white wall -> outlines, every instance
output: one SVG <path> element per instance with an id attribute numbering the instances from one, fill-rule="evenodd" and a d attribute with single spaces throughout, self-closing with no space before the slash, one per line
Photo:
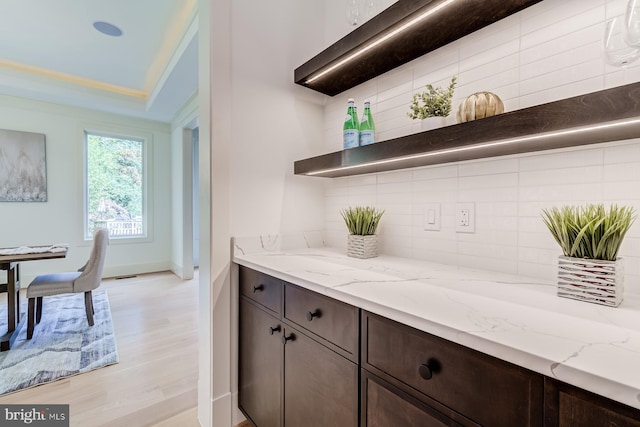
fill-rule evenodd
<path id="1" fill-rule="evenodd" d="M 210 253 L 210 264 L 205 262 L 205 252 L 201 251 L 201 302 L 201 320 L 208 323 L 202 329 L 200 348 L 199 418 L 203 425 L 225 426 L 234 425 L 239 417 L 236 407 L 236 343 L 237 291 L 230 286 L 233 269 L 230 263 L 230 236 L 249 236 L 259 234 L 321 229 L 324 221 L 322 183 L 293 175 L 293 160 L 307 157 L 321 149 L 323 137 L 323 97 L 293 84 L 293 70 L 323 48 L 323 19 L 324 3 L 313 0 L 277 0 L 269 3 L 246 0 L 202 1 L 199 10 L 210 18 L 209 27 L 200 24 L 200 32 L 212 32 L 201 40 L 201 70 L 211 80 L 201 85 L 201 156 L 210 155 L 210 165 L 201 165 L 201 203 L 201 214 L 210 212 L 211 223 L 201 223 L 201 232 L 211 237 L 210 245 L 202 243 Z"/>
<path id="2" fill-rule="evenodd" d="M 346 206 L 370 202 L 386 210 L 380 231 L 385 253 L 552 279 L 555 261 L 560 252 L 540 218 L 541 209 L 552 206 L 596 202 L 627 204 L 640 210 L 640 140 L 559 151 L 477 161 L 339 179 L 325 180 L 325 223 L 329 244 L 345 246 L 346 230 L 338 211 Z M 605 21 L 624 12 L 626 0 L 547 0 L 331 99 L 325 109 L 325 152 L 341 150 L 341 122 L 348 97 L 355 97 L 360 106 L 366 97 L 371 100 L 379 141 L 420 131 L 420 124 L 405 117 L 413 93 L 422 90 L 425 84 L 446 85 L 453 75 L 459 76 L 453 108 L 467 95 L 480 90 L 492 91 L 502 98 L 508 111 L 604 89 L 640 80 L 640 62 L 623 69 L 606 64 L 602 54 Z M 626 259 L 626 288 L 628 293 L 640 293 L 640 222 L 630 230 L 621 252 Z M 476 234 L 458 234 L 453 230 L 455 202 L 476 202 Z M 442 203 L 443 225 L 441 232 L 424 231 L 422 226 L 425 203 Z M 447 123 L 456 123 L 451 116 Z"/>
<path id="3" fill-rule="evenodd" d="M 304 158 L 321 147 L 323 110 L 319 103 L 324 99 L 293 83 L 293 70 L 315 54 L 322 45 L 322 20 L 309 19 L 322 11 L 322 3 L 311 1 L 280 0 L 273 3 L 242 1 L 233 1 L 232 43 L 231 52 L 232 57 L 233 93 L 228 106 L 231 110 L 231 213 L 231 231 L 234 236 L 249 236 L 261 234 L 318 229 L 322 224 L 321 184 L 292 174 L 294 160 Z"/>
<path id="4" fill-rule="evenodd" d="M 153 169 L 153 185 L 149 186 L 153 199 L 153 235 L 150 241 L 143 243 L 124 244 L 113 239 L 108 251 L 105 267 L 105 277 L 166 270 L 170 267 L 170 197 L 169 126 L 164 124 L 53 104 L 0 95 L 0 128 L 46 134 L 46 156 L 48 201 L 44 203 L 0 203 L 0 224 L 4 224 L 0 233 L 0 247 L 56 243 L 70 243 L 70 249 L 66 259 L 21 263 L 21 270 L 25 285 L 36 275 L 45 272 L 74 270 L 83 265 L 89 255 L 90 243 L 83 240 L 83 134 L 85 124 L 106 131 L 113 130 L 117 132 L 139 132 L 152 135 Z"/>

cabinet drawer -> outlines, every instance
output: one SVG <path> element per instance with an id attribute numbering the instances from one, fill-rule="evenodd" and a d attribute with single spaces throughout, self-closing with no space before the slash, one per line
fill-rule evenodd
<path id="1" fill-rule="evenodd" d="M 542 376 L 476 351 L 369 313 L 363 313 L 363 367 L 398 386 L 408 385 L 410 390 L 418 391 L 481 425 L 502 426 L 525 426 L 542 425 L 543 381 Z"/>
<path id="2" fill-rule="evenodd" d="M 243 266 L 239 266 L 239 278 L 240 294 L 262 305 L 268 309 L 278 314 L 281 314 L 282 294 L 282 281 L 267 275 Z"/>
<path id="3" fill-rule="evenodd" d="M 357 357 L 358 349 L 358 335 L 359 329 L 357 308 L 333 299 L 290 284 L 285 284 L 285 302 L 284 317 L 288 320 L 317 335 L 344 350 L 353 358 Z"/>
<path id="4" fill-rule="evenodd" d="M 479 427 L 478 425 L 451 411 L 446 411 L 441 412 L 394 387 L 363 369 L 361 377 L 362 397 L 361 408 L 362 425 L 380 427 L 422 427 L 426 426 L 433 427 Z"/>

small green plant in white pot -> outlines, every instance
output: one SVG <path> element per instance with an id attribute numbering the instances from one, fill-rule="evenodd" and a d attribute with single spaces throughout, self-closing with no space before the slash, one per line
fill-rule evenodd
<path id="1" fill-rule="evenodd" d="M 347 248 L 347 255 L 356 258 L 370 258 L 378 256 L 378 242 L 376 232 L 382 216 L 384 212 L 369 206 L 357 206 L 344 209 L 340 212 L 344 220 L 349 232 Z"/>
<path id="2" fill-rule="evenodd" d="M 589 204 L 581 207 L 567 206 L 543 210 L 543 220 L 562 250 L 564 255 L 559 257 L 558 272 L 558 296 L 581 300 L 616 307 L 622 302 L 624 286 L 624 260 L 618 257 L 619 249 L 626 234 L 636 218 L 634 209 L 630 207 L 620 207 L 613 205 L 607 209 L 603 204 Z"/>
<path id="3" fill-rule="evenodd" d="M 453 76 L 448 88 L 436 87 L 430 84 L 426 85 L 426 91 L 414 94 L 412 103 L 410 105 L 410 110 L 407 114 L 408 117 L 415 120 L 418 119 L 423 121 L 423 128 L 432 128 L 444 126 L 444 119 L 451 114 L 452 108 L 452 102 L 457 78 Z M 436 121 L 430 120 L 424 120 L 435 117 L 440 119 Z"/>

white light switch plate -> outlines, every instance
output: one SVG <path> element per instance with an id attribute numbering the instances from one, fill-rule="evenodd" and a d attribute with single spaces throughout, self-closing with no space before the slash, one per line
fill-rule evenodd
<path id="1" fill-rule="evenodd" d="M 440 203 L 431 203 L 425 205 L 424 216 L 424 230 L 433 231 L 440 231 L 441 227 L 441 207 Z"/>

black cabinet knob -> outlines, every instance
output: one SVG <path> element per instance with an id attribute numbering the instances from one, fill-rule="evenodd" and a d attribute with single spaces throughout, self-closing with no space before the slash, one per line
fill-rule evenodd
<path id="1" fill-rule="evenodd" d="M 419 366 L 419 373 L 422 378 L 426 380 L 427 380 L 431 379 L 433 375 L 432 370 L 427 364 L 423 364 Z"/>
<path id="2" fill-rule="evenodd" d="M 314 310 L 316 311 L 310 312 L 312 311 L 307 312 L 307 314 L 306 316 L 308 321 L 312 321 L 315 317 L 320 317 L 321 313 L 322 312 L 318 309 Z"/>
<path id="3" fill-rule="evenodd" d="M 263 291 L 264 290 L 264 286 L 263 284 L 259 284 L 261 285 L 253 286 L 253 293 L 255 293 L 259 291 Z"/>
<path id="4" fill-rule="evenodd" d="M 283 335 L 282 338 L 282 342 L 285 346 L 286 345 L 288 341 L 294 341 L 295 339 L 295 335 L 293 334 L 288 335 L 290 336 Z"/>
<path id="5" fill-rule="evenodd" d="M 269 327 L 269 331 L 272 336 L 275 332 L 279 332 L 281 331 L 281 327 L 282 326 L 278 325 L 274 327 Z"/>

